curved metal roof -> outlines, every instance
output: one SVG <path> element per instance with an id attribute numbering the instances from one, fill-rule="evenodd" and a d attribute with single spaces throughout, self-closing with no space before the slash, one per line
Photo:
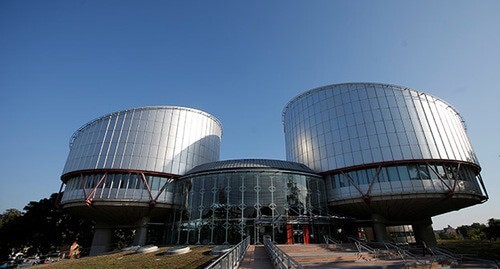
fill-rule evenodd
<path id="1" fill-rule="evenodd" d="M 208 163 L 197 166 L 192 169 L 185 174 L 190 175 L 205 172 L 223 170 L 243 170 L 263 168 L 282 170 L 304 172 L 304 173 L 317 174 L 311 169 L 303 164 L 292 162 L 280 160 L 260 159 L 238 159 L 234 160 L 227 160 Z"/>

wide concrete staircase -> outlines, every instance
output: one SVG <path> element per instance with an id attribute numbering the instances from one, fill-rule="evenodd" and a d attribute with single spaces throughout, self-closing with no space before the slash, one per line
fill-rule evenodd
<path id="1" fill-rule="evenodd" d="M 407 259 L 403 259 L 401 256 L 389 251 L 380 251 L 376 253 L 362 252 L 358 252 L 355 245 L 345 244 L 341 246 L 316 244 L 308 245 L 279 245 L 277 246 L 303 266 L 303 268 L 313 268 L 317 269 L 324 268 L 443 268 L 437 262 L 429 261 L 419 261 Z"/>

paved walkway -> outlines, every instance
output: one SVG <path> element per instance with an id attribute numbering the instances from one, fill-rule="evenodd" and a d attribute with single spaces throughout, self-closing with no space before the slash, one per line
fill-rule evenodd
<path id="1" fill-rule="evenodd" d="M 266 269 L 270 269 L 274 268 L 263 245 L 250 245 L 248 248 L 246 253 L 241 263 L 240 264 L 239 268 L 246 269 L 251 268 Z"/>

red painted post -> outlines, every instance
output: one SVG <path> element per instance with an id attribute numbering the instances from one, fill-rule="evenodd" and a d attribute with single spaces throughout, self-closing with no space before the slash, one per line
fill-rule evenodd
<path id="1" fill-rule="evenodd" d="M 310 232 L 309 225 L 303 225 L 303 232 L 304 244 L 309 244 L 310 238 Z"/>
<path id="2" fill-rule="evenodd" d="M 293 229 L 292 224 L 286 224 L 286 230 L 287 240 L 287 244 L 293 244 Z"/>

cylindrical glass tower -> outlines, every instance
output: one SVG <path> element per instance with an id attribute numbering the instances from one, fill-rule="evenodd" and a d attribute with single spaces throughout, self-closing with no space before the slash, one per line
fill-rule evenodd
<path id="1" fill-rule="evenodd" d="M 329 204 L 336 212 L 360 218 L 369 218 L 376 214 L 388 220 L 400 221 L 417 220 L 465 207 L 485 201 L 487 197 L 480 175 L 480 166 L 467 136 L 465 123 L 459 113 L 449 104 L 434 96 L 401 86 L 372 83 L 349 83 L 320 87 L 301 94 L 287 104 L 283 113 L 287 160 L 306 164 L 325 177 Z"/>
<path id="2" fill-rule="evenodd" d="M 64 207 L 89 216 L 102 222 L 125 224 L 134 222 L 139 218 L 160 211 L 151 209 L 178 207 L 182 197 L 175 195 L 174 180 L 190 169 L 201 164 L 216 161 L 219 157 L 222 127 L 219 121 L 210 114 L 195 109 L 171 106 L 161 106 L 159 107 L 144 107 L 120 111 L 103 116 L 88 123 L 75 132 L 70 141 L 70 152 L 61 179 L 66 185 L 62 201 Z M 91 211 L 86 205 L 92 205 Z"/>

